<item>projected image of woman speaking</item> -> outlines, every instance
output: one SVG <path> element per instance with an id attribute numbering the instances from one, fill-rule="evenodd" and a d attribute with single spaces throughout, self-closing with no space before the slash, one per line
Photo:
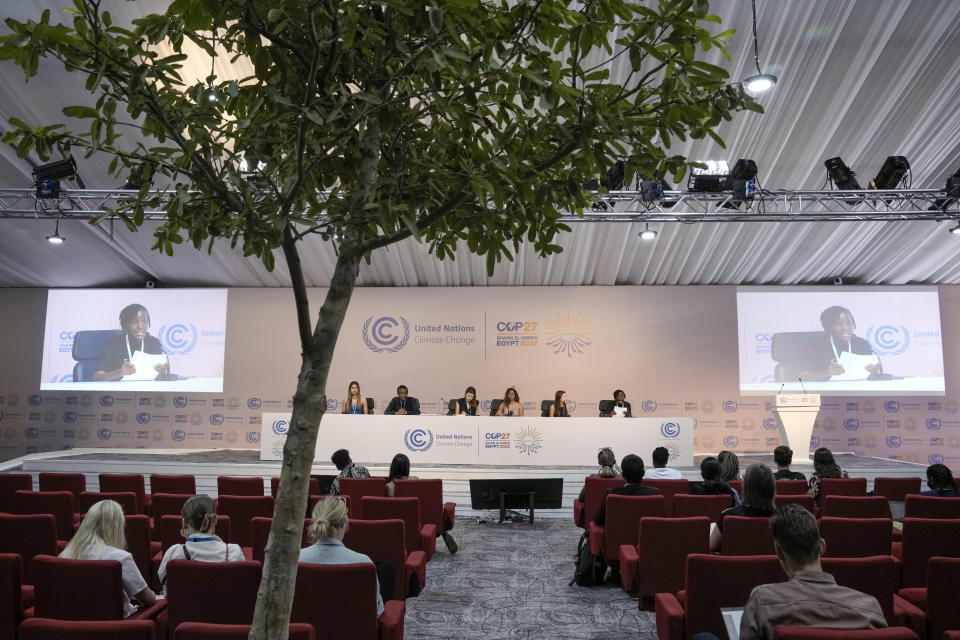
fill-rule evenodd
<path id="1" fill-rule="evenodd" d="M 154 356 L 161 356 L 165 354 L 159 340 L 148 333 L 150 318 L 148 310 L 142 304 L 134 303 L 123 308 L 119 315 L 119 321 L 122 332 L 108 341 L 101 350 L 94 377 L 98 381 L 114 381 L 139 374 L 139 379 L 169 374 L 169 360 L 164 357 L 162 362 L 155 362 L 152 366 L 156 373 L 137 371 L 135 354 L 144 354 Z"/>
<path id="2" fill-rule="evenodd" d="M 825 309 L 820 315 L 820 321 L 824 331 L 823 335 L 808 345 L 808 353 L 799 376 L 805 380 L 823 381 L 842 376 L 860 379 L 876 379 L 882 375 L 882 365 L 878 356 L 868 341 L 855 335 L 856 323 L 850 310 L 841 306 L 832 306 Z"/>

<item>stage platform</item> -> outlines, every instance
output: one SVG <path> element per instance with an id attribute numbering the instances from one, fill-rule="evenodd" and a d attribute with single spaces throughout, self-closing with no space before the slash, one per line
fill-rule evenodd
<path id="1" fill-rule="evenodd" d="M 27 472 L 35 476 L 41 472 L 64 472 L 85 473 L 89 491 L 99 490 L 98 473 L 193 474 L 196 478 L 197 491 L 216 497 L 218 475 L 264 477 L 266 493 L 270 490 L 269 478 L 280 474 L 280 463 L 275 461 L 260 461 L 258 450 L 242 449 L 177 450 L 173 449 L 79 449 L 34 454 L 0 463 L 0 473 Z M 444 482 L 444 500 L 456 503 L 458 516 L 471 517 L 480 514 L 470 509 L 469 479 L 561 477 L 564 481 L 563 508 L 559 510 L 537 510 L 536 518 L 571 517 L 572 505 L 582 486 L 584 477 L 596 471 L 596 466 L 567 466 L 548 468 L 537 466 L 482 466 L 461 464 L 451 465 L 434 464 L 414 465 L 412 474 L 422 478 L 441 478 Z M 875 477 L 925 477 L 926 465 L 905 461 L 859 456 L 849 453 L 835 453 L 836 462 L 852 477 L 865 477 L 870 491 Z M 761 463 L 775 468 L 772 454 L 747 454 L 739 454 L 741 475 L 750 464 Z M 684 477 L 690 480 L 700 480 L 699 463 L 707 454 L 695 455 L 695 467 L 678 467 Z M 390 465 L 357 459 L 357 463 L 367 467 L 373 476 L 386 476 Z M 334 465 L 317 463 L 313 467 L 314 474 L 336 474 Z M 794 465 L 794 470 L 809 474 L 813 466 Z"/>

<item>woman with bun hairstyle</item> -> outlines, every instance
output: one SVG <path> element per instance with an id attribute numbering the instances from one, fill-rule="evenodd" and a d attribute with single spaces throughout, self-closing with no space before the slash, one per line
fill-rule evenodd
<path id="1" fill-rule="evenodd" d="M 158 575 L 161 585 L 165 587 L 166 567 L 169 561 L 179 559 L 202 562 L 237 562 L 246 560 L 239 545 L 225 543 L 214 533 L 217 520 L 216 508 L 214 502 L 208 495 L 200 494 L 189 498 L 184 504 L 181 510 L 182 522 L 181 534 L 185 539 L 185 543 L 173 545 L 166 550 L 158 569 Z"/>

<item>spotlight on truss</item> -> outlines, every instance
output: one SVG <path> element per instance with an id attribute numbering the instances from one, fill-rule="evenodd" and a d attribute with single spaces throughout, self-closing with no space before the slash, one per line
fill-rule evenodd
<path id="1" fill-rule="evenodd" d="M 846 190 L 860 190 L 861 188 L 855 177 L 856 175 L 843 161 L 839 156 L 826 160 L 825 163 L 830 178 L 839 189 Z"/>
<path id="2" fill-rule="evenodd" d="M 895 189 L 903 182 L 905 177 L 910 169 L 909 161 L 903 156 L 890 156 L 886 160 L 876 177 L 870 182 L 870 187 L 874 189 L 883 190 Z"/>

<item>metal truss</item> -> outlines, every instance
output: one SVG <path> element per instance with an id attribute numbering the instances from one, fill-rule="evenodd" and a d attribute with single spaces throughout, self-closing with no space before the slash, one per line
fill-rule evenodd
<path id="1" fill-rule="evenodd" d="M 561 218 L 567 222 L 776 222 L 953 220 L 960 219 L 960 207 L 956 198 L 949 198 L 944 190 L 930 189 L 803 191 L 799 190 L 759 191 L 751 200 L 739 201 L 729 192 L 710 193 L 667 191 L 661 200 L 644 202 L 639 191 L 618 191 L 597 195 L 593 205 L 582 217 L 567 213 Z M 62 190 L 58 199 L 37 199 L 32 188 L 22 189 L 0 189 L 0 218 L 90 218 L 121 206 L 124 201 L 134 198 L 138 192 L 129 190 Z M 162 206 L 155 206 L 144 211 L 144 219 L 161 220 L 167 218 Z M 166 203 L 174 197 L 174 191 L 160 191 L 159 203 Z"/>

